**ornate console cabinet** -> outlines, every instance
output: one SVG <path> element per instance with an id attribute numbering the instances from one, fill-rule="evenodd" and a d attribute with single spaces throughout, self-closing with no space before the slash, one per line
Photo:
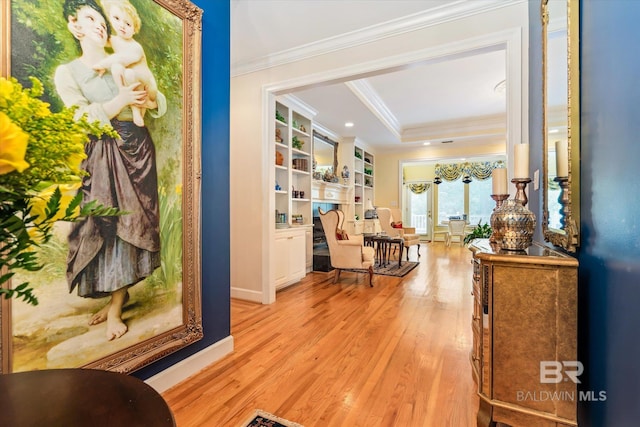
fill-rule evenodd
<path id="1" fill-rule="evenodd" d="M 577 426 L 576 410 L 578 398 L 577 385 L 572 378 L 580 372 L 577 360 L 577 271 L 578 263 L 576 259 L 535 243 L 522 253 L 494 251 L 487 240 L 478 239 L 470 245 L 473 256 L 473 284 L 474 306 L 472 319 L 473 345 L 471 354 L 472 372 L 478 386 L 479 406 L 477 426 L 494 426 L 499 422 L 515 427 Z"/>

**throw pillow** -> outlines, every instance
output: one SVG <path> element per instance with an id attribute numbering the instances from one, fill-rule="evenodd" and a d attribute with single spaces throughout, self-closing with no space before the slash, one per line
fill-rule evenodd
<path id="1" fill-rule="evenodd" d="M 398 222 L 392 222 L 391 224 L 392 228 L 402 228 L 402 221 Z"/>
<path id="2" fill-rule="evenodd" d="M 348 240 L 348 236 L 346 232 L 342 229 L 338 229 L 340 228 L 336 229 L 336 239 L 339 240 Z"/>

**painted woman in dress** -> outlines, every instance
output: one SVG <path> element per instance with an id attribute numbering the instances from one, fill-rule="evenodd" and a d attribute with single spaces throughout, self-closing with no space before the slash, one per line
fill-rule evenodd
<path id="1" fill-rule="evenodd" d="M 65 0 L 63 12 L 70 31 L 77 40 L 81 53 L 78 58 L 57 68 L 55 75 L 56 90 L 66 106 L 78 106 L 77 115 L 87 114 L 90 121 L 98 120 L 103 123 L 110 123 L 119 134 L 120 138 L 104 136 L 100 139 L 93 138 L 86 146 L 87 157 L 82 166 L 89 173 L 82 181 L 83 202 L 96 200 L 103 205 L 116 207 L 127 214 L 113 217 L 91 217 L 73 224 L 69 237 L 69 252 L 67 262 L 67 276 L 70 292 L 77 288 L 78 295 L 89 298 L 110 297 L 110 302 L 90 318 L 90 324 L 95 325 L 106 321 L 106 334 L 108 341 L 118 338 L 127 332 L 127 326 L 122 319 L 122 308 L 128 298 L 128 288 L 152 274 L 160 264 L 159 213 L 155 148 L 147 128 L 136 126 L 132 121 L 131 106 L 146 108 L 151 116 L 158 117 L 166 112 L 166 99 L 159 91 L 154 101 L 149 101 L 145 91 L 135 90 L 136 83 L 130 85 L 116 84 L 110 71 L 98 74 L 92 67 L 108 55 L 105 48 L 110 32 L 105 14 L 95 0 Z"/>

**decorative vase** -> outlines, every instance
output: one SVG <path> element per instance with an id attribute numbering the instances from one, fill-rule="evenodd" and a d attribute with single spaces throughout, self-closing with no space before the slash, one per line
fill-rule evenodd
<path id="1" fill-rule="evenodd" d="M 492 213 L 491 218 L 491 224 L 493 229 L 497 244 L 501 249 L 517 251 L 521 251 L 527 249 L 532 243 L 536 221 L 535 214 L 523 205 L 522 201 L 513 199 L 508 199 L 501 206 Z"/>

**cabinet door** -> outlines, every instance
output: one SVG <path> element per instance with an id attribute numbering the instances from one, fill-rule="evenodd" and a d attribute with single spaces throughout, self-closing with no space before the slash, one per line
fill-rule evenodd
<path id="1" fill-rule="evenodd" d="M 288 242 L 289 270 L 289 279 L 298 280 L 305 276 L 306 272 L 306 240 L 305 233 L 297 233 L 294 235 L 289 237 Z"/>
<path id="2" fill-rule="evenodd" d="M 289 244 L 288 235 L 283 235 L 275 237 L 275 266 L 274 270 L 275 276 L 275 286 L 277 287 L 288 280 L 289 272 Z"/>

